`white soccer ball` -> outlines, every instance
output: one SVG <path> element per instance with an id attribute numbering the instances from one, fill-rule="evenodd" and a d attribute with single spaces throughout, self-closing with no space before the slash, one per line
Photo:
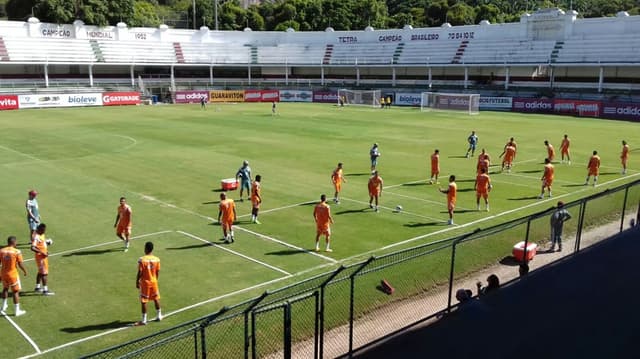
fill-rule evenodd
<path id="1" fill-rule="evenodd" d="M 399 212 L 400 212 L 404 209 L 403 208 L 401 205 L 397 205 L 396 207 L 396 211 Z"/>
<path id="2" fill-rule="evenodd" d="M 45 240 L 45 242 L 47 245 L 48 246 L 52 245 L 53 244 L 53 240 L 50 238 L 49 238 Z"/>

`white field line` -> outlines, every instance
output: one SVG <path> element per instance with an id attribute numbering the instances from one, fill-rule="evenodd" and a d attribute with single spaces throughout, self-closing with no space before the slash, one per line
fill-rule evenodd
<path id="1" fill-rule="evenodd" d="M 525 175 L 514 173 L 513 172 L 507 175 L 511 176 L 533 179 L 540 181 L 542 176 L 538 177 L 536 177 Z M 556 179 L 554 177 L 554 182 L 577 185 L 582 184 L 582 183 L 573 182 Z"/>
<path id="2" fill-rule="evenodd" d="M 59 256 L 62 255 L 81 251 L 94 248 L 122 242 L 122 240 L 117 240 L 113 241 L 107 242 L 84 247 L 68 250 L 60 252 L 56 252 L 49 255 L 49 257 Z M 172 230 L 167 230 L 145 234 L 140 235 L 131 237 L 131 239 L 137 239 L 168 233 L 172 233 Z M 24 260 L 24 262 L 33 261 L 34 258 Z"/>
<path id="3" fill-rule="evenodd" d="M 200 241 L 227 252 L 261 265 L 289 276 L 293 275 L 288 272 L 274 266 L 268 264 L 240 253 L 204 239 L 189 233 L 182 231 L 178 230 L 176 232 L 193 239 Z"/>
<path id="4" fill-rule="evenodd" d="M 42 353 L 40 349 L 34 341 L 10 318 L 9 317 L 5 312 L 0 312 L 21 335 L 27 340 L 36 351 L 36 354 L 40 354 Z"/>
<path id="5" fill-rule="evenodd" d="M 35 161 L 45 161 L 26 153 L 24 153 L 8 147 L 0 145 L 0 148 L 10 152 L 12 152 L 20 155 L 26 157 Z"/>
<path id="6" fill-rule="evenodd" d="M 420 179 L 422 180 L 418 180 L 404 183 L 394 185 L 384 186 L 383 185 L 383 189 L 387 189 L 394 188 L 411 184 L 414 184 L 424 182 L 426 182 L 430 179 Z"/>
<path id="7" fill-rule="evenodd" d="M 420 215 L 421 214 L 411 213 L 413 212 L 402 211 L 403 214 L 405 214 L 421 218 L 432 220 L 435 221 L 444 222 L 447 220 L 444 220 L 432 217 Z M 344 200 L 362 204 L 369 205 L 369 203 L 367 202 L 343 197 L 340 199 Z M 384 206 L 379 205 L 380 208 L 389 210 L 390 211 L 396 211 L 395 208 L 392 208 Z"/>
<path id="8" fill-rule="evenodd" d="M 119 149 L 116 151 L 114 152 L 124 152 L 134 147 L 138 144 L 138 141 L 134 138 L 129 136 L 114 134 L 112 136 L 123 138 L 128 140 L 132 143 L 128 145 L 121 149 Z"/>
<path id="9" fill-rule="evenodd" d="M 393 192 L 386 191 L 383 193 L 392 195 L 406 198 L 414 200 L 421 201 L 438 205 L 445 207 L 446 207 L 446 204 L 442 201 L 437 201 L 416 197 L 405 195 L 400 194 Z M 470 210 L 472 209 L 461 207 L 456 207 L 462 210 Z"/>
<path id="10" fill-rule="evenodd" d="M 310 203 L 314 203 L 319 202 L 314 200 L 312 201 L 300 202 L 300 203 L 288 205 L 286 206 L 278 207 L 267 210 L 260 210 L 260 214 L 268 213 L 282 210 L 300 206 L 305 205 Z M 242 218 L 251 216 L 251 214 L 250 213 L 242 215 L 236 217 L 238 218 Z"/>
<path id="11" fill-rule="evenodd" d="M 321 255 L 312 251 L 308 250 L 302 248 L 277 239 L 263 234 L 258 233 L 242 227 L 238 225 L 234 225 L 233 227 L 240 230 L 258 237 L 266 239 L 290 248 L 313 255 L 334 263 L 338 263 L 335 259 Z M 185 208 L 178 207 L 174 205 L 140 193 L 130 191 L 130 192 L 150 201 L 156 202 L 183 212 L 214 222 L 217 220 L 212 217 L 206 216 Z"/>
<path id="12" fill-rule="evenodd" d="M 448 232 L 453 230 L 467 227 L 507 215 L 524 209 L 540 205 L 551 201 L 555 201 L 561 198 L 589 190 L 591 186 L 585 188 L 558 196 L 539 201 L 494 215 L 463 224 L 453 226 L 434 232 L 418 236 L 399 242 L 388 245 L 378 249 L 368 251 L 349 257 L 345 258 L 340 261 L 342 263 L 347 262 L 356 258 L 383 250 L 386 250 L 395 247 L 440 234 Z M 596 187 L 605 186 L 631 177 L 635 177 L 640 174 L 633 174 L 596 185 Z"/>
<path id="13" fill-rule="evenodd" d="M 325 260 L 333 263 L 337 263 L 338 261 L 334 259 L 320 254 L 313 251 L 302 248 L 288 243 L 266 235 L 256 232 L 250 230 L 236 225 L 234 225 L 234 228 L 244 231 L 258 237 L 266 239 L 290 248 L 316 256 Z"/>
<path id="14" fill-rule="evenodd" d="M 517 183 L 501 180 L 503 179 L 497 179 L 497 180 L 493 177 L 491 177 L 491 182 L 494 183 L 502 183 L 517 186 L 535 189 L 539 190 L 541 186 L 537 185 L 529 185 L 521 183 Z M 553 192 L 556 192 L 567 193 L 567 191 L 561 189 L 555 188 L 554 187 Z"/>

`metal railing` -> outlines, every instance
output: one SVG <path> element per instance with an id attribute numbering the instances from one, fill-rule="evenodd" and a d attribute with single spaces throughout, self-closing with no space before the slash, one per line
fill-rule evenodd
<path id="1" fill-rule="evenodd" d="M 338 269 L 274 291 L 268 291 L 258 297 L 221 310 L 208 316 L 86 356 L 86 358 L 230 357 L 259 358 L 317 358 L 349 356 L 356 351 L 411 326 L 435 318 L 453 308 L 452 295 L 455 289 L 473 287 L 480 276 L 498 272 L 502 283 L 517 279 L 519 262 L 511 256 L 514 242 L 537 243 L 539 253 L 527 264 L 534 270 L 608 238 L 624 229 L 626 222 L 638 223 L 640 219 L 640 179 L 575 201 L 564 205 L 573 218 L 565 224 L 563 239 L 565 250 L 561 252 L 542 251 L 549 241 L 549 217 L 554 207 L 534 214 L 482 229 L 376 257 Z M 382 278 L 395 287 L 392 294 L 385 293 L 381 285 Z"/>

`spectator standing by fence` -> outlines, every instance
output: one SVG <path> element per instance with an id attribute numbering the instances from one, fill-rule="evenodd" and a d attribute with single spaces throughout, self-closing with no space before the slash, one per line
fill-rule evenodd
<path id="1" fill-rule="evenodd" d="M 561 239 L 563 228 L 564 222 L 572 218 L 570 214 L 564 207 L 564 202 L 558 201 L 557 205 L 557 209 L 553 212 L 550 218 L 551 240 L 551 247 L 548 251 L 553 252 L 555 249 L 556 242 L 558 245 L 558 250 L 562 252 L 562 244 Z"/>

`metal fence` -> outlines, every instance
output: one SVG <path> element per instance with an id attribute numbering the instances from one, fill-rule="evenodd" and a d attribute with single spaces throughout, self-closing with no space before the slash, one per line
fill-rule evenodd
<path id="1" fill-rule="evenodd" d="M 187 357 L 200 358 L 237 357 L 252 358 L 317 358 L 350 356 L 353 352 L 412 325 L 436 318 L 454 307 L 453 294 L 457 288 L 473 288 L 478 280 L 490 273 L 497 273 L 503 283 L 517 278 L 520 263 L 510 256 L 515 242 L 536 243 L 538 247 L 536 257 L 527 263 L 532 271 L 621 232 L 630 223 L 640 223 L 640 179 L 564 205 L 573 218 L 565 225 L 563 237 L 564 252 L 545 251 L 549 240 L 549 217 L 554 207 L 537 213 L 483 229 L 369 259 L 363 262 L 347 266 L 262 295 L 205 317 L 126 343 L 86 356 L 86 358 L 183 358 Z M 384 293 L 381 282 L 383 278 L 395 288 L 392 294 Z"/>

